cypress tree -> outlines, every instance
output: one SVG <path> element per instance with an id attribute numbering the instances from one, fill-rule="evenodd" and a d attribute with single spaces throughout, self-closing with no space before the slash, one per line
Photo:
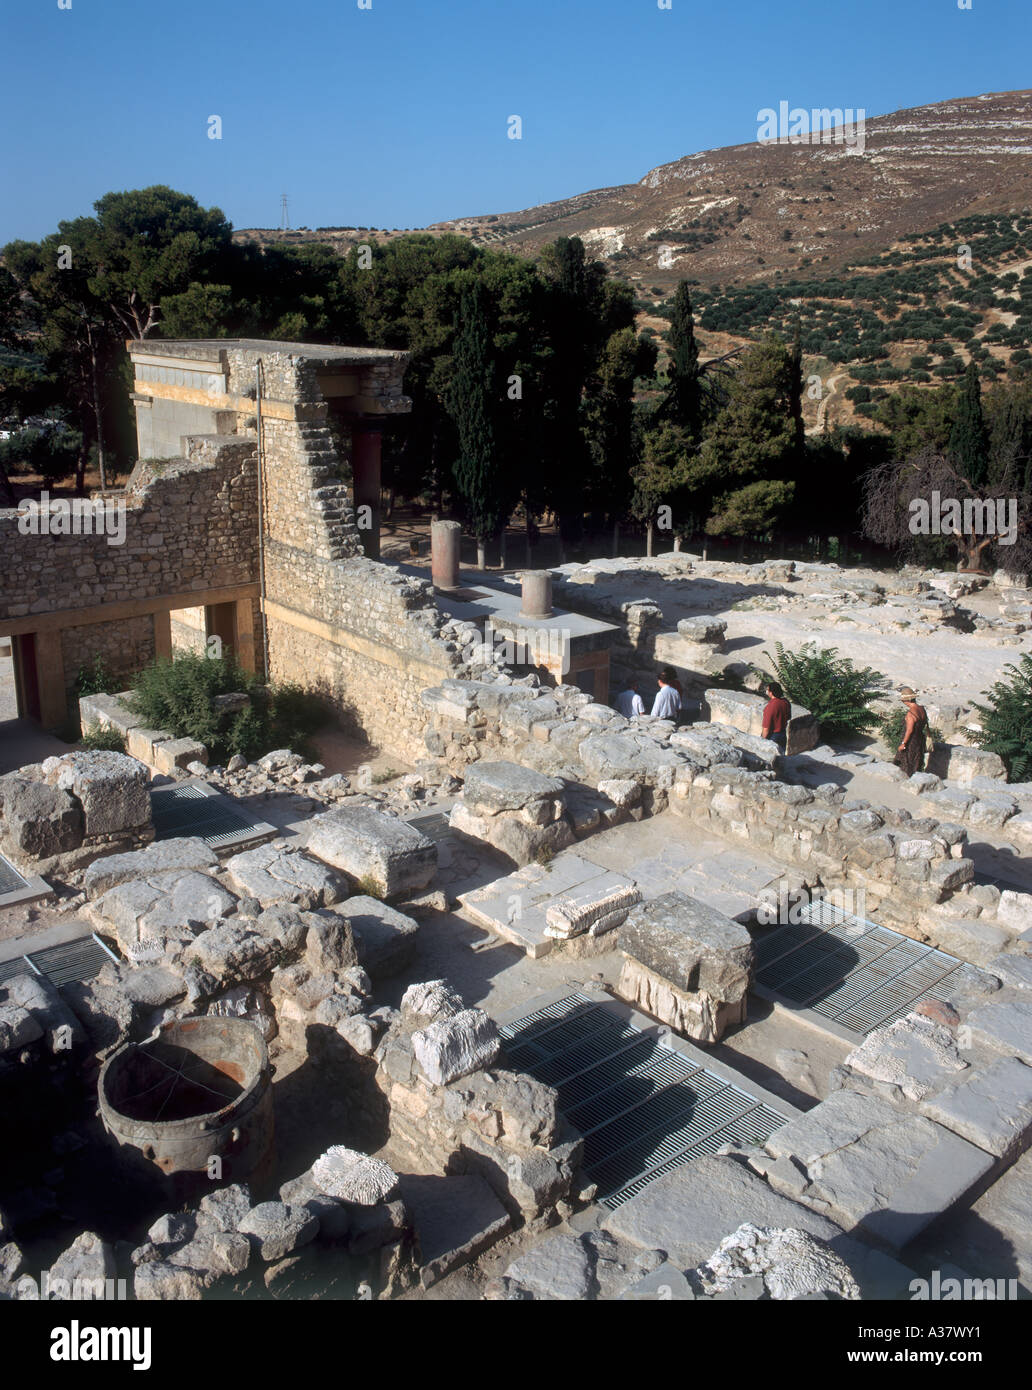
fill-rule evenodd
<path id="1" fill-rule="evenodd" d="M 988 480 L 989 438 L 982 407 L 980 383 L 977 364 L 973 360 L 968 363 L 951 434 L 949 449 L 954 463 L 973 488 L 983 487 Z"/>
<path id="2" fill-rule="evenodd" d="M 699 353 L 695 335 L 693 314 L 688 283 L 682 280 L 678 285 L 673 302 L 668 340 L 670 351 L 668 372 L 670 384 L 667 399 L 667 413 L 674 423 L 689 431 L 693 439 L 698 439 L 701 421 L 701 391 L 699 377 Z"/>
<path id="3" fill-rule="evenodd" d="M 498 406 L 497 377 L 485 290 L 480 280 L 472 280 L 462 291 L 459 316 L 460 326 L 454 342 L 452 380 L 447 395 L 447 406 L 455 426 L 460 452 L 452 468 L 463 516 L 478 545 L 478 564 L 483 567 L 485 542 L 499 533 L 512 511 L 512 483 L 504 480 L 495 426 L 495 412 Z"/>

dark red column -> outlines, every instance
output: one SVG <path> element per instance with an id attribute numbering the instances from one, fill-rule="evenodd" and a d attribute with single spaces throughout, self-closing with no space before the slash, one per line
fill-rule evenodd
<path id="1" fill-rule="evenodd" d="M 352 442 L 352 464 L 355 516 L 365 553 L 369 558 L 378 559 L 380 554 L 380 502 L 382 425 L 362 423 L 353 425 Z M 365 506 L 369 511 L 361 511 Z"/>

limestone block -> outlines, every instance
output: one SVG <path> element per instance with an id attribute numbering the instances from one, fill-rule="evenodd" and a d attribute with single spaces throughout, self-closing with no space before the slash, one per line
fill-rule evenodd
<path id="1" fill-rule="evenodd" d="M 1032 1004 L 1020 999 L 1014 1002 L 993 1001 L 979 1006 L 970 1012 L 958 1035 L 961 1046 L 969 1047 L 975 1044 L 982 1044 L 1006 1055 L 1016 1056 L 1032 1066 Z"/>
<path id="2" fill-rule="evenodd" d="M 396 1172 L 385 1162 L 344 1146 L 332 1146 L 312 1164 L 311 1175 L 316 1188 L 325 1195 L 360 1206 L 375 1206 L 382 1202 L 389 1202 L 397 1193 L 399 1180 Z"/>
<path id="3" fill-rule="evenodd" d="M 126 736 L 131 729 L 143 727 L 143 720 L 129 711 L 125 701 L 130 692 L 119 695 L 96 694 L 80 697 L 78 702 L 80 722 L 80 727 L 84 730 L 96 725 L 103 729 L 112 729 Z"/>
<path id="4" fill-rule="evenodd" d="M 267 844 L 234 856 L 224 866 L 243 897 L 256 897 L 264 907 L 278 901 L 298 903 L 305 899 L 309 905 L 331 906 L 347 897 L 347 889 L 336 874 L 298 848 Z"/>
<path id="5" fill-rule="evenodd" d="M 314 1239 L 318 1231 L 318 1219 L 302 1207 L 292 1207 L 278 1201 L 263 1202 L 252 1209 L 239 1223 L 236 1230 L 249 1238 L 254 1252 L 265 1262 L 279 1260 Z"/>
<path id="6" fill-rule="evenodd" d="M 527 865 L 545 851 L 555 854 L 573 844 L 575 840 L 573 829 L 565 819 L 555 820 L 542 824 L 527 823 L 521 812 L 511 813 L 500 812 L 494 815 L 479 815 L 472 812 L 460 798 L 453 806 L 449 816 L 449 826 L 460 835 L 489 844 L 519 866 Z"/>
<path id="7" fill-rule="evenodd" d="M 967 1070 L 968 1064 L 959 1054 L 954 1036 L 949 1029 L 925 1016 L 911 1013 L 869 1034 L 862 1044 L 846 1057 L 845 1065 L 861 1075 L 896 1088 L 909 1100 L 920 1100 L 937 1089 L 955 1073 Z"/>
<path id="8" fill-rule="evenodd" d="M 221 986 L 255 979 L 270 972 L 283 958 L 283 948 L 274 940 L 231 921 L 203 932 L 189 944 L 183 954 L 184 965 L 194 965 L 210 976 Z"/>
<path id="9" fill-rule="evenodd" d="M 491 1065 L 501 1049 L 496 1024 L 480 1009 L 467 1009 L 447 1019 L 439 1019 L 412 1034 L 413 1052 L 427 1079 L 436 1085 L 444 1086 L 472 1072 Z"/>
<path id="10" fill-rule="evenodd" d="M 154 745 L 153 765 L 163 774 L 171 774 L 178 769 L 186 769 L 190 763 L 196 762 L 207 765 L 208 759 L 208 751 L 204 745 L 195 740 L 185 738 L 163 741 Z"/>
<path id="11" fill-rule="evenodd" d="M 932 933 L 932 942 L 941 950 L 977 965 L 987 965 L 1011 938 L 1006 930 L 979 919 L 952 918 L 936 921 Z"/>
<path id="12" fill-rule="evenodd" d="M 888 1249 L 898 1250 L 915 1238 L 926 1226 L 960 1200 L 986 1177 L 996 1160 L 943 1127 L 879 1097 L 840 1090 L 773 1133 L 764 1144 L 771 1157 L 792 1160 L 771 1170 L 771 1182 L 783 1193 L 822 1212 L 849 1228 L 859 1226 Z"/>
<path id="13" fill-rule="evenodd" d="M 396 975 L 410 964 L 415 954 L 417 935 L 420 929 L 419 922 L 376 899 L 365 895 L 349 898 L 341 910 L 345 912 L 352 929 L 359 964 L 366 970 L 374 982 Z"/>
<path id="14" fill-rule="evenodd" d="M 429 884 L 437 871 L 437 845 L 412 825 L 369 807 L 340 807 L 314 818 L 311 823 L 307 844 L 311 853 L 360 884 L 368 880 L 385 899 L 420 890 Z"/>
<path id="15" fill-rule="evenodd" d="M 153 873 L 174 870 L 201 870 L 215 868 L 218 863 L 217 857 L 202 839 L 195 837 L 181 837 L 152 843 L 142 850 L 108 856 L 94 861 L 86 870 L 83 881 L 83 889 L 88 900 L 96 899 L 118 884 L 137 878 L 145 878 Z"/>
<path id="16" fill-rule="evenodd" d="M 706 904 L 675 890 L 636 907 L 619 933 L 618 946 L 627 955 L 681 991 L 703 990 L 720 1002 L 738 1003 L 749 988 L 754 953 L 752 941 L 747 929 Z"/>
<path id="17" fill-rule="evenodd" d="M 645 734 L 597 732 L 590 735 L 579 743 L 579 757 L 589 778 L 596 787 L 602 779 L 632 780 L 642 784 L 654 785 L 662 768 L 676 769 L 683 761 L 674 750 L 663 748 Z"/>
<path id="18" fill-rule="evenodd" d="M 996 754 L 984 749 L 960 745 L 940 744 L 933 748 L 928 757 L 926 771 L 945 779 L 966 784 L 974 778 L 981 777 L 1006 782 L 1006 768 L 1001 758 Z"/>
<path id="19" fill-rule="evenodd" d="M 172 740 L 172 735 L 166 731 L 147 728 L 138 724 L 126 733 L 126 744 L 128 755 L 152 767 L 155 762 L 155 748 L 163 742 Z"/>
<path id="20" fill-rule="evenodd" d="M 1000 896 L 996 914 L 998 922 L 1011 931 L 1020 933 L 1032 928 L 1032 894 L 1005 889 Z"/>
<path id="21" fill-rule="evenodd" d="M 83 813 L 76 799 L 67 791 L 39 782 L 18 777 L 9 777 L 0 782 L 0 811 L 3 817 L 3 830 L 6 841 L 12 850 L 33 859 L 43 859 L 79 848 L 83 842 L 84 832 Z"/>
<path id="22" fill-rule="evenodd" d="M 546 934 L 561 939 L 577 936 L 587 932 L 597 936 L 622 924 L 631 908 L 641 902 L 641 894 L 635 886 L 622 886 L 606 891 L 600 891 L 598 885 L 602 880 L 566 892 L 546 910 Z"/>
<path id="23" fill-rule="evenodd" d="M 129 830 L 135 831 L 151 825 L 151 818 L 147 769 L 142 762 L 122 754 L 102 751 L 77 751 L 43 762 L 44 778 L 51 785 L 70 792 L 82 806 L 84 832 L 86 836 L 113 835 Z"/>
<path id="24" fill-rule="evenodd" d="M 1003 1057 L 987 1066 L 974 1069 L 972 1075 L 958 1080 L 922 1102 L 921 1109 L 926 1116 L 999 1158 L 1011 1161 L 1027 1148 L 1032 1140 L 1032 1068 L 1015 1057 Z"/>
<path id="25" fill-rule="evenodd" d="M 861 1300 L 860 1288 L 847 1264 L 823 1243 L 799 1230 L 759 1227 L 751 1223 L 744 1224 L 724 1239 L 708 1260 L 694 1272 L 707 1296 L 734 1296 L 746 1281 L 757 1281 L 759 1295 L 778 1300 L 793 1300 L 818 1295 L 849 1300 Z"/>
<path id="26" fill-rule="evenodd" d="M 482 813 L 493 814 L 506 811 L 518 811 L 532 804 L 554 801 L 562 802 L 565 786 L 561 779 L 547 776 L 512 762 L 498 761 L 478 761 L 467 771 L 463 791 L 463 800 L 468 807 Z"/>
<path id="27" fill-rule="evenodd" d="M 763 711 L 767 702 L 764 696 L 722 689 L 712 688 L 704 692 L 704 715 L 708 720 L 725 724 L 758 737 L 762 732 Z M 786 753 L 791 756 L 815 748 L 820 740 L 819 724 L 811 712 L 793 703 L 786 733 Z"/>

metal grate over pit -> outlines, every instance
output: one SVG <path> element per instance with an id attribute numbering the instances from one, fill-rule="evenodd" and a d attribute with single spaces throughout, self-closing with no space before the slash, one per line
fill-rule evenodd
<path id="1" fill-rule="evenodd" d="M 850 914 L 822 900 L 800 909 L 798 924 L 786 925 L 766 933 L 757 943 L 756 985 L 790 1005 L 808 1009 L 862 1036 L 906 1014 L 920 1000 L 934 990 L 946 989 L 957 971 L 974 968 L 942 951 Z"/>
<path id="2" fill-rule="evenodd" d="M 254 823 L 229 808 L 217 797 L 194 785 L 188 784 L 179 787 L 163 788 L 152 794 L 151 802 L 156 841 L 185 836 L 199 837 L 213 849 L 229 843 L 251 829 Z"/>
<path id="3" fill-rule="evenodd" d="M 641 1028 L 584 993 L 573 993 L 500 1029 L 509 1063 L 557 1089 L 561 1114 L 584 1136 L 583 1172 L 598 1187 L 598 1201 L 612 1211 L 665 1172 L 728 1144 L 757 1144 L 785 1123 L 785 1116 L 765 1106 L 758 1098 L 670 1046 L 665 1031 L 653 1025 Z"/>
<path id="4" fill-rule="evenodd" d="M 0 896 L 13 892 L 17 892 L 27 887 L 27 881 L 4 857 L 0 855 Z"/>
<path id="5" fill-rule="evenodd" d="M 0 962 L 0 985 L 19 974 L 33 974 L 44 977 L 58 988 L 69 983 L 89 981 L 97 975 L 104 964 L 118 960 L 117 956 L 105 946 L 96 933 L 71 941 L 28 953 L 8 961 Z"/>

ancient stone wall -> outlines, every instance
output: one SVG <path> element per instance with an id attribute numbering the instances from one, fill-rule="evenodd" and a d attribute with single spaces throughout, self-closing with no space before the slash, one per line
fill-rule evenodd
<path id="1" fill-rule="evenodd" d="M 144 599 L 190 590 L 229 588 L 253 582 L 257 576 L 257 484 L 254 441 L 237 437 L 199 436 L 189 439 L 189 458 L 138 463 L 125 489 L 125 544 L 109 544 L 107 534 L 20 534 L 18 514 L 12 510 L 0 511 L 0 620 Z"/>
<path id="2" fill-rule="evenodd" d="M 96 623 L 64 629 L 60 635 L 66 687 L 70 708 L 74 709 L 77 676 L 81 668 L 89 670 L 98 657 L 123 686 L 128 686 L 132 677 L 143 667 L 156 659 L 154 616 L 146 614 L 136 617 L 124 618 L 108 623 Z"/>

